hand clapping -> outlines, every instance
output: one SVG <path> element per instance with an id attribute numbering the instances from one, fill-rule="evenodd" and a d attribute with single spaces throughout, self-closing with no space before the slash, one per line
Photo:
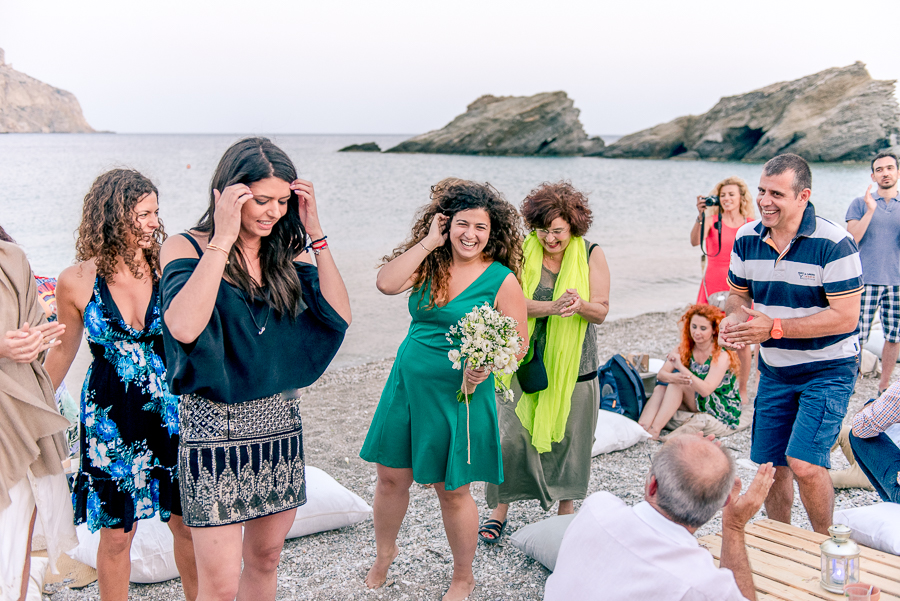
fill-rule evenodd
<path id="1" fill-rule="evenodd" d="M 0 357 L 4 357 L 19 363 L 30 363 L 36 360 L 42 352 L 61 344 L 59 338 L 65 331 L 65 325 L 57 322 L 49 322 L 36 327 L 31 327 L 26 321 L 20 329 L 8 331 L 0 341 Z"/>

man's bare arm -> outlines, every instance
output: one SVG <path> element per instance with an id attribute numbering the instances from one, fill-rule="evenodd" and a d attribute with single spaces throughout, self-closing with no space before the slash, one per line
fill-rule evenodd
<path id="1" fill-rule="evenodd" d="M 740 591 L 745 598 L 752 601 L 757 599 L 744 538 L 744 527 L 759 510 L 763 503 L 774 480 L 775 469 L 771 463 L 761 464 L 756 475 L 745 494 L 741 495 L 741 481 L 737 477 L 727 504 L 722 513 L 722 550 L 720 566 L 731 570 Z"/>

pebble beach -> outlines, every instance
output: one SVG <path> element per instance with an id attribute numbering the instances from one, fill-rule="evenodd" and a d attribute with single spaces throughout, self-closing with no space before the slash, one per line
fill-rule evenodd
<path id="1" fill-rule="evenodd" d="M 412 600 L 439 599 L 450 583 L 452 559 L 443 529 L 436 492 L 416 483 L 412 485 L 408 512 L 397 541 L 402 551 L 390 570 L 385 587 L 369 592 L 362 579 L 375 556 L 374 528 L 371 519 L 349 527 L 286 541 L 278 572 L 278 599 L 343 600 Z M 324 470 L 371 505 L 375 488 L 375 468 L 357 456 L 393 360 L 389 359 L 329 372 L 303 393 L 304 444 L 307 464 Z M 537 501 L 516 503 L 510 508 L 509 523 L 499 544 L 491 546 L 479 543 L 474 563 L 477 585 L 470 600 L 541 600 L 549 571 L 510 545 L 506 534 L 555 514 L 544 512 Z M 678 344 L 677 321 L 684 309 L 647 314 L 605 323 L 599 329 L 599 355 L 603 362 L 614 353 L 643 352 L 661 359 Z M 589 492 L 609 491 L 631 505 L 642 500 L 645 475 L 658 442 L 645 441 L 623 451 L 597 456 L 592 461 Z M 151 585 L 131 584 L 129 598 L 139 601 L 165 601 L 183 598 L 180 579 Z M 875 492 L 854 489 L 836 491 L 835 509 L 881 502 Z M 859 378 L 845 422 L 877 391 L 877 378 Z M 62 587 L 47 598 L 57 601 L 98 599 L 97 582 L 77 591 Z M 750 434 L 749 428 L 722 440 L 736 458 L 749 460 Z M 471 485 L 483 521 L 489 515 L 482 482 Z M 795 526 L 811 528 L 796 494 L 792 521 Z M 720 531 L 719 514 L 696 533 L 700 536 Z M 746 487 L 755 472 L 744 461 L 737 470 Z M 832 456 L 833 468 L 847 467 L 846 461 L 838 449 Z M 750 382 L 751 398 L 755 392 L 756 376 Z M 765 518 L 764 508 L 755 519 Z"/>

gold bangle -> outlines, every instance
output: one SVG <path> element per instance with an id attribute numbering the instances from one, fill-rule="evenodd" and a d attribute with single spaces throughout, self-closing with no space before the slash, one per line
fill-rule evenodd
<path id="1" fill-rule="evenodd" d="M 230 263 L 229 259 L 230 255 L 229 251 L 228 251 L 223 248 L 213 244 L 209 243 L 206 247 L 207 250 L 213 250 L 221 252 L 225 255 L 226 259 L 226 265 Z"/>

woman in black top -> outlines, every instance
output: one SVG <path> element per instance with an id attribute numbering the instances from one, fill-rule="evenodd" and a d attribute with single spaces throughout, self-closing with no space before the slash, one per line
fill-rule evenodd
<path id="1" fill-rule="evenodd" d="M 162 294 L 168 374 L 172 391 L 180 396 L 181 444 L 178 463 L 185 524 L 192 527 L 199 579 L 199 599 L 275 599 L 276 570 L 284 540 L 299 506 L 306 502 L 301 428 L 297 389 L 310 385 L 320 376 L 337 351 L 350 320 L 350 301 L 319 222 L 313 184 L 299 178 L 288 156 L 265 138 L 248 138 L 231 146 L 221 160 L 211 184 L 209 208 L 193 231 L 169 239 L 162 248 Z"/>

